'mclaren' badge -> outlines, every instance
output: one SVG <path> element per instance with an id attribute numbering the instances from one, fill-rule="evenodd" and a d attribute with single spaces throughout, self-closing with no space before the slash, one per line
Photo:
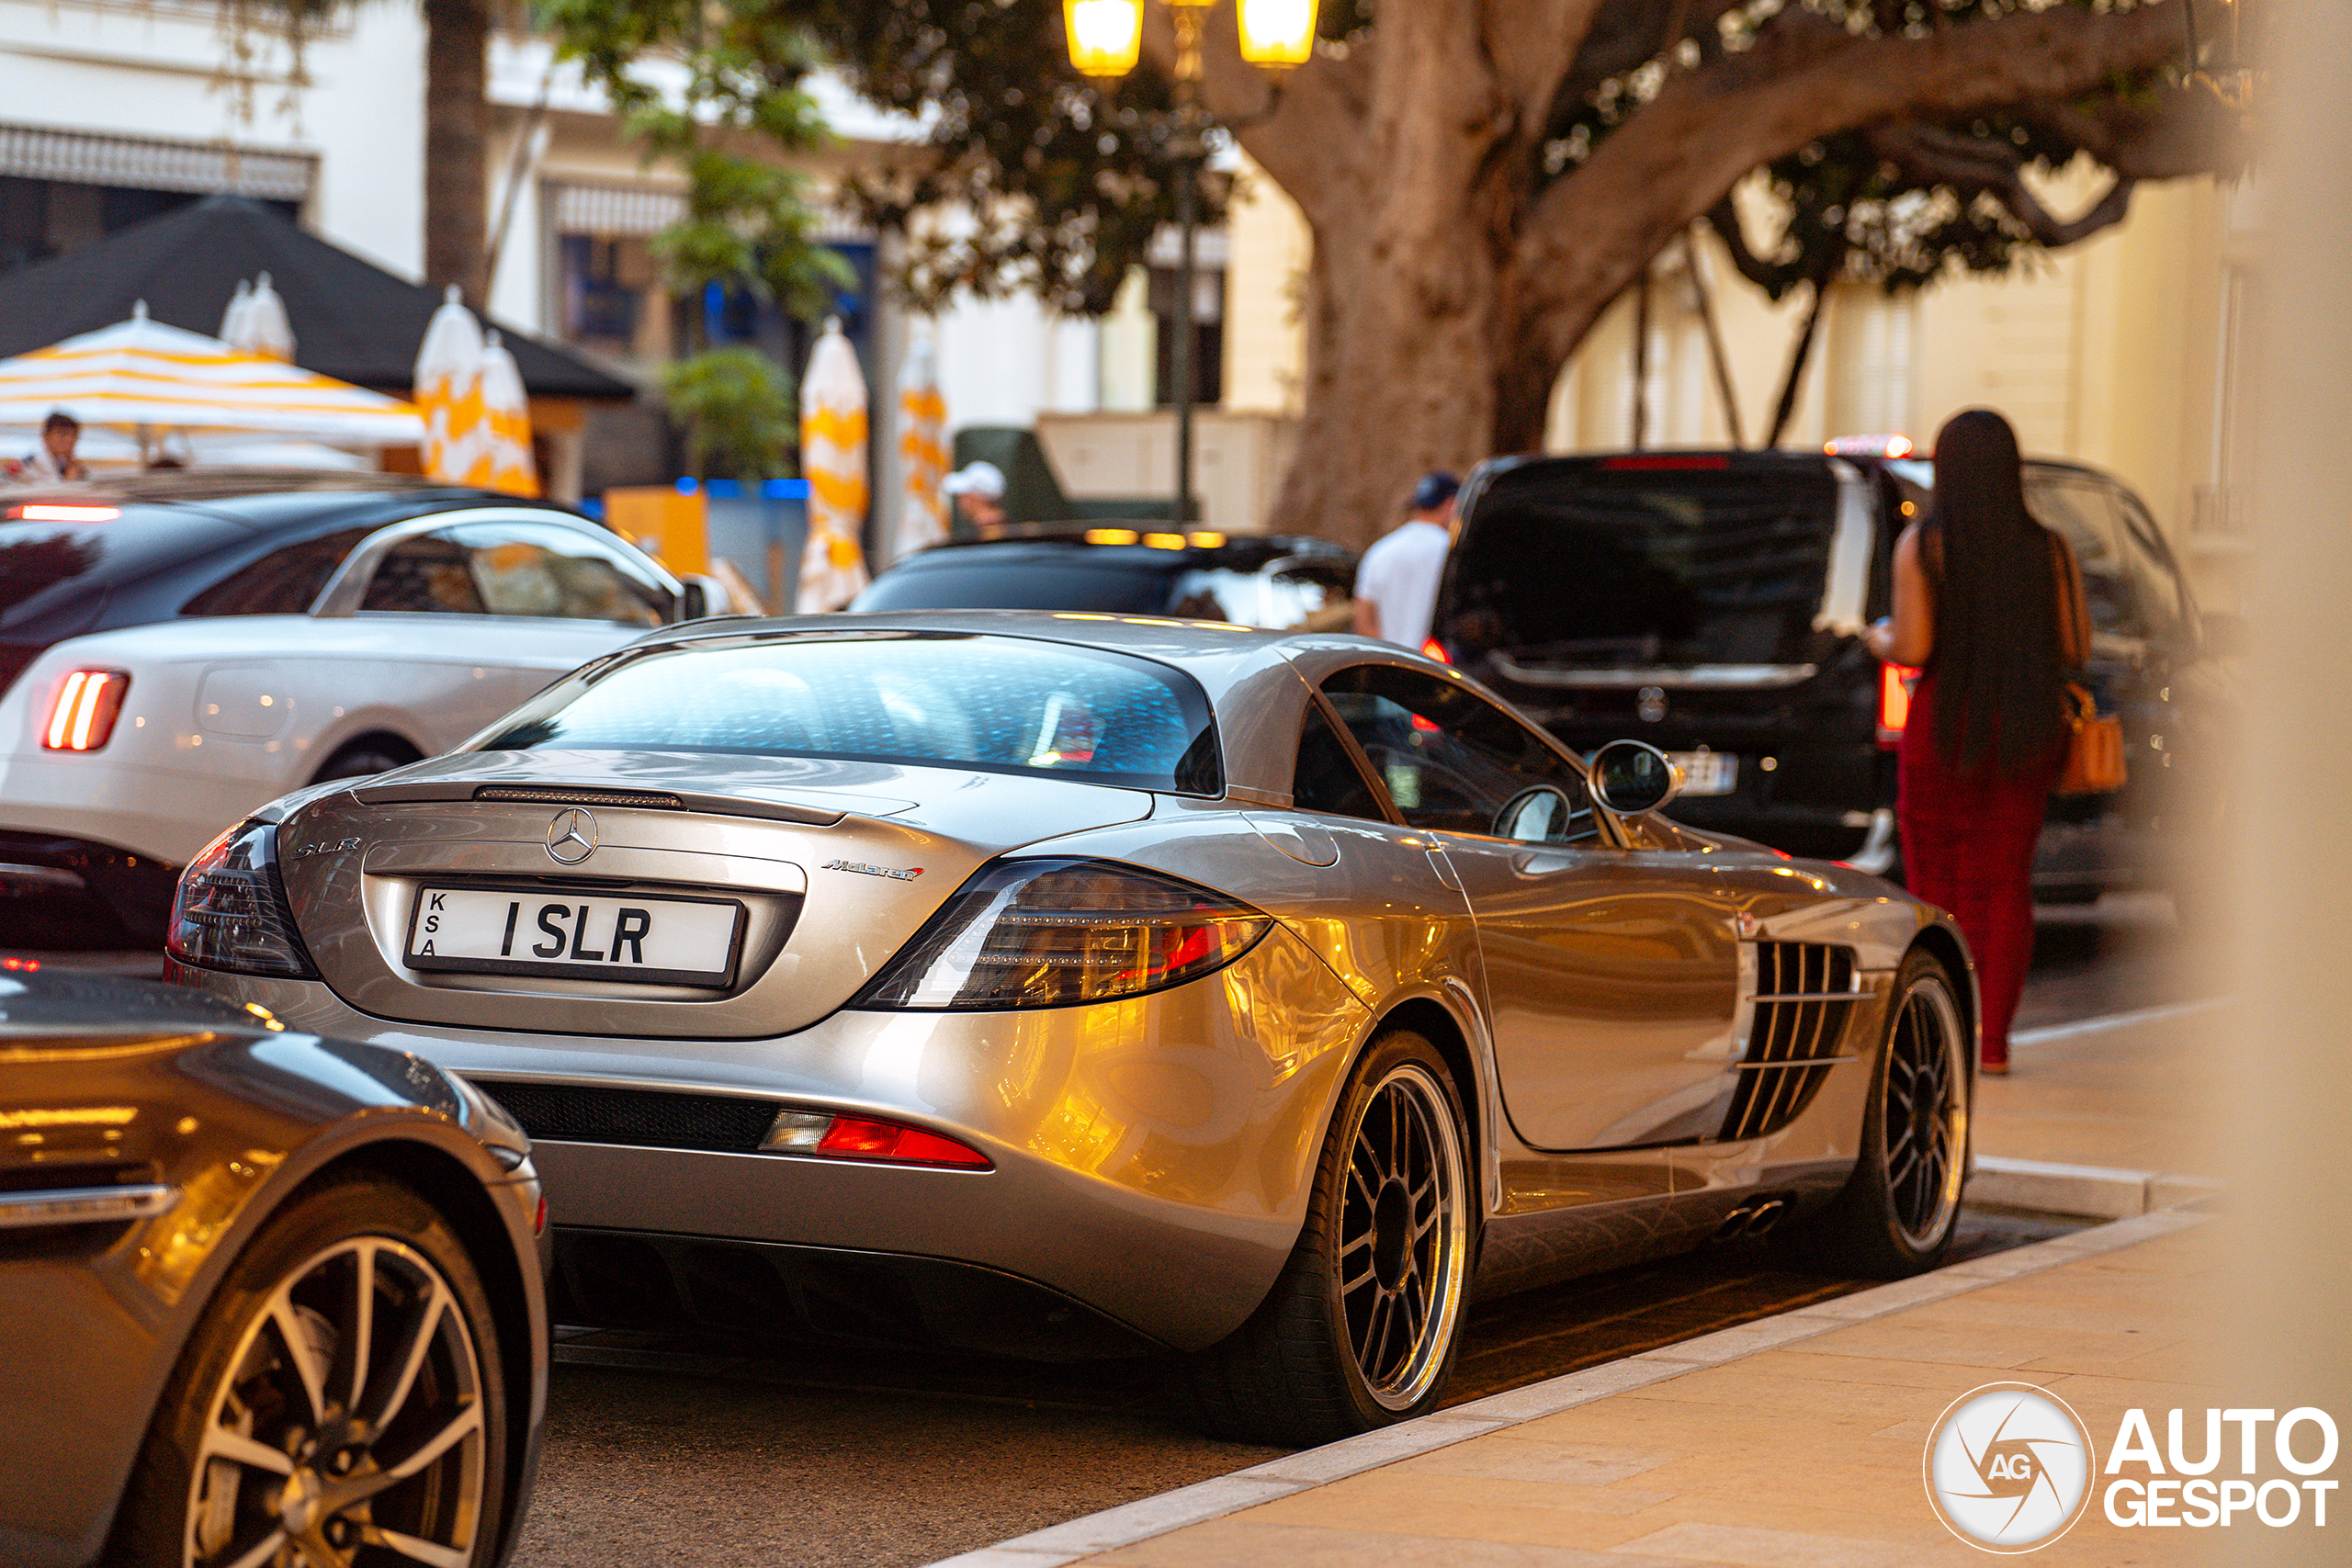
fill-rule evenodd
<path id="1" fill-rule="evenodd" d="M 551 858 L 562 864 L 572 865 L 582 863 L 594 852 L 599 841 L 597 822 L 587 809 L 573 807 L 557 814 L 548 828 L 546 848 Z"/>

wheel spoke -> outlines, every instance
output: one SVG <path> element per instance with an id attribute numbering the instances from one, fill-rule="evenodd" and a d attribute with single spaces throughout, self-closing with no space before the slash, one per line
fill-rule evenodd
<path id="1" fill-rule="evenodd" d="M 1353 1239 L 1345 1241 L 1340 1248 L 1338 1256 L 1342 1258 L 1356 1251 L 1371 1246 L 1374 1240 L 1374 1235 L 1371 1229 L 1367 1227 L 1356 1235 Z"/>
<path id="2" fill-rule="evenodd" d="M 1340 1280 L 1340 1290 L 1343 1298 L 1352 1295 L 1365 1285 L 1375 1280 L 1376 1272 L 1373 1264 L 1368 1260 L 1360 1271 Z"/>
<path id="3" fill-rule="evenodd" d="M 1349 1168 L 1350 1177 L 1368 1211 L 1376 1202 L 1376 1195 L 1373 1184 L 1351 1159 Z M 1367 1147 L 1360 1139 L 1359 1149 Z"/>
<path id="4" fill-rule="evenodd" d="M 369 1525 L 361 1537 L 368 1543 L 384 1547 L 432 1568 L 465 1568 L 470 1554 L 470 1548 L 443 1546 L 379 1526 Z"/>
<path id="5" fill-rule="evenodd" d="M 481 1429 L 481 1410 L 480 1402 L 468 1403 L 465 1408 L 405 1459 L 381 1472 L 386 1484 L 406 1479 L 420 1471 L 459 1440 Z"/>
<path id="6" fill-rule="evenodd" d="M 304 1393 L 314 1427 L 325 1419 L 327 1405 L 324 1388 L 327 1369 L 321 1367 L 289 1296 L 282 1289 L 271 1303 L 269 1316 L 288 1363 L 294 1368 Z"/>
<path id="7" fill-rule="evenodd" d="M 1387 1174 L 1402 1179 L 1405 1176 L 1406 1141 L 1408 1134 L 1407 1111 L 1404 1092 L 1392 1087 L 1386 1094 L 1389 1114 L 1390 1141 Z"/>
<path id="8" fill-rule="evenodd" d="M 288 1537 L 282 1529 L 274 1529 L 248 1551 L 225 1568 L 261 1568 L 288 1544 Z"/>
<path id="9" fill-rule="evenodd" d="M 198 1461 L 222 1460 L 252 1469 L 265 1470 L 280 1475 L 291 1475 L 294 1466 L 288 1454 L 243 1434 L 217 1426 L 208 1429 L 200 1445 Z"/>
<path id="10" fill-rule="evenodd" d="M 417 1311 L 405 1330 L 404 1348 L 398 1375 L 369 1420 L 373 1429 L 379 1431 L 389 1427 L 401 1411 L 437 1332 L 443 1314 L 453 1304 L 446 1288 L 435 1277 L 424 1305 Z"/>
<path id="11" fill-rule="evenodd" d="M 355 1296 L 351 1341 L 351 1370 L 346 1406 L 356 1411 L 365 1392 L 372 1355 L 374 1307 L 376 1244 L 363 1239 L 355 1249 Z"/>

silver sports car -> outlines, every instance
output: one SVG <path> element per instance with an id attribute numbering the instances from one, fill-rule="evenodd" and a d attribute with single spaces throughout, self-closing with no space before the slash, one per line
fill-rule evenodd
<path id="1" fill-rule="evenodd" d="M 1499 1292 L 1783 1224 L 1857 1269 L 1921 1269 L 1950 1239 L 1966 1167 L 1975 1025 L 1969 959 L 1950 920 L 1874 876 L 1693 832 L 1659 817 L 1677 773 L 1660 752 L 1623 741 L 1582 761 L 1443 665 L 1368 640 L 1136 617 L 965 612 L 701 623 L 658 633 L 572 674 L 450 756 L 291 795 L 220 838 L 184 874 L 171 941 L 175 976 L 322 1032 L 413 1051 L 483 1086 L 528 1129 L 555 1207 L 559 1319 L 923 1341 L 1057 1358 L 1176 1349 L 1212 1424 L 1280 1441 L 1316 1441 L 1430 1409 L 1445 1383 L 1470 1292 Z"/>

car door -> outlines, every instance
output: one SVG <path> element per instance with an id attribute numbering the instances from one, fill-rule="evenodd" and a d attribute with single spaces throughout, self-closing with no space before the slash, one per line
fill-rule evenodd
<path id="1" fill-rule="evenodd" d="M 1617 1148 L 1708 1135 L 1717 1129 L 1735 1044 L 1737 949 L 1731 906 L 1716 877 L 1692 855 L 1617 847 L 1599 836 L 1581 772 L 1535 730 L 1464 684 L 1401 665 L 1365 662 L 1328 676 L 1320 689 L 1403 822 L 1432 835 L 1466 897 L 1479 939 L 1501 1094 L 1513 1126 L 1531 1145 L 1554 1151 Z"/>

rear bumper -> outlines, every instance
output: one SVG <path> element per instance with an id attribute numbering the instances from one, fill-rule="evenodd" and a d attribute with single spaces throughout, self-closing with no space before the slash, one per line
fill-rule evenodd
<path id="1" fill-rule="evenodd" d="M 89 840 L 35 832 L 0 830 L 0 945 L 49 949 L 159 947 L 168 921 L 179 868 L 152 857 Z"/>
<path id="2" fill-rule="evenodd" d="M 773 1248 L 726 1277 L 775 1281 L 779 1313 L 793 1297 L 799 1253 L 872 1255 L 972 1266 L 1100 1314 L 1125 1333 L 1069 1322 L 1071 1341 L 1141 1339 L 1193 1349 L 1232 1333 L 1264 1297 L 1295 1242 L 1331 1103 L 1372 1015 L 1289 931 L 1279 927 L 1234 965 L 1182 987 L 1124 1002 L 1012 1013 L 837 1012 L 811 1028 L 765 1041 L 654 1040 L 495 1032 L 392 1022 L 351 1010 L 324 985 L 176 969 L 175 979 L 268 1009 L 293 1026 L 409 1050 L 472 1078 L 495 1097 L 500 1079 L 752 1098 L 797 1108 L 878 1115 L 935 1129 L 983 1151 L 995 1168 L 979 1171 L 683 1147 L 537 1140 L 533 1156 L 548 1185 L 551 1219 L 568 1233 L 622 1233 Z M 1035 1355 L 1051 1314 L 1020 1307 L 975 1317 L 995 1348 Z M 931 1287 L 943 1274 L 890 1264 L 900 1282 L 881 1294 L 900 1303 L 955 1297 Z M 691 1292 L 675 1303 L 687 1317 L 706 1315 Z"/>

